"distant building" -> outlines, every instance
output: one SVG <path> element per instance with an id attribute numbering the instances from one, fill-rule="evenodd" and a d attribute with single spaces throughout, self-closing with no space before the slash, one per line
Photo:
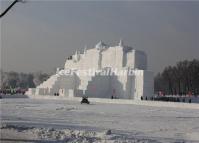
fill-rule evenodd
<path id="1" fill-rule="evenodd" d="M 142 96 L 145 100 L 147 96 L 148 99 L 153 96 L 153 73 L 147 70 L 147 58 L 146 54 L 142 51 L 136 50 L 131 47 L 124 45 L 121 40 L 118 45 L 113 47 L 107 45 L 100 41 L 94 48 L 87 50 L 86 48 L 81 52 L 78 51 L 73 55 L 67 58 L 64 69 L 57 69 L 57 73 L 53 75 L 46 81 L 41 84 L 35 88 L 32 88 L 27 91 L 26 94 L 34 96 L 39 95 L 56 95 L 70 97 L 80 97 L 84 96 L 100 98 L 108 98 L 131 99 L 141 99 Z"/>

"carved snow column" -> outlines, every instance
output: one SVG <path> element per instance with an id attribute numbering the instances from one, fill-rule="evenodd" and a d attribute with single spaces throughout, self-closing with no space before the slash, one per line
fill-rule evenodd
<path id="1" fill-rule="evenodd" d="M 102 50 L 99 50 L 99 54 L 98 65 L 98 69 L 101 69 L 102 65 Z"/>
<path id="2" fill-rule="evenodd" d="M 95 46 L 96 48 L 99 52 L 98 66 L 98 69 L 101 69 L 102 65 L 102 54 L 103 50 L 105 50 L 107 46 L 105 45 L 107 44 L 105 44 L 101 41 Z"/>
<path id="3" fill-rule="evenodd" d="M 122 40 L 120 40 L 120 42 L 118 44 L 119 47 L 123 48 L 123 53 L 122 62 L 122 66 L 125 67 L 127 62 L 127 53 L 124 47 L 124 44 Z"/>

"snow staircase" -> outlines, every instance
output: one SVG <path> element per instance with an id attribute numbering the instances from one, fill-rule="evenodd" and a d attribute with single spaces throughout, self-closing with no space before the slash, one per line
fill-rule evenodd
<path id="1" fill-rule="evenodd" d="M 39 88 L 49 88 L 49 89 L 54 87 L 58 82 L 60 77 L 58 74 L 54 74 L 56 75 L 53 75 L 47 80 L 42 83 L 38 86 L 36 87 Z"/>

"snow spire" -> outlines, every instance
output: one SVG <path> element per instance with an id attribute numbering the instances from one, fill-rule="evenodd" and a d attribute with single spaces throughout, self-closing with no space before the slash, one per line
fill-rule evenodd
<path id="1" fill-rule="evenodd" d="M 86 55 L 87 49 L 87 45 L 85 45 L 84 50 L 83 54 L 84 52 L 84 55 Z"/>
<path id="2" fill-rule="evenodd" d="M 75 60 L 76 62 L 79 61 L 80 55 L 80 51 L 76 50 L 75 55 Z"/>
<path id="3" fill-rule="evenodd" d="M 77 50 L 76 50 L 75 54 L 77 57 L 78 53 Z"/>
<path id="4" fill-rule="evenodd" d="M 118 45 L 121 47 L 125 46 L 124 45 L 122 39 L 120 39 L 120 41 Z"/>

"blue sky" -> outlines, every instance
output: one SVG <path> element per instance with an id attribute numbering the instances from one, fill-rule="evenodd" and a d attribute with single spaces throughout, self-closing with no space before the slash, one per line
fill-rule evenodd
<path id="1" fill-rule="evenodd" d="M 1 19 L 1 50 L 1 60 L 3 70 L 9 70 L 29 72 L 39 71 L 51 72 L 57 67 L 63 67 L 65 61 L 68 56 L 74 53 L 76 49 L 83 49 L 86 44 L 89 49 L 101 40 L 110 45 L 116 45 L 122 38 L 124 43 L 137 49 L 144 50 L 148 56 L 148 68 L 156 73 L 162 71 L 165 66 L 173 65 L 178 61 L 188 59 L 199 59 L 199 2 L 195 1 L 178 1 L 174 2 L 170 1 L 123 1 L 89 1 L 85 2 L 79 1 L 36 1 L 30 0 L 24 4 L 18 3 L 6 16 Z M 11 1 L 2 1 L 1 11 L 7 7 Z"/>

